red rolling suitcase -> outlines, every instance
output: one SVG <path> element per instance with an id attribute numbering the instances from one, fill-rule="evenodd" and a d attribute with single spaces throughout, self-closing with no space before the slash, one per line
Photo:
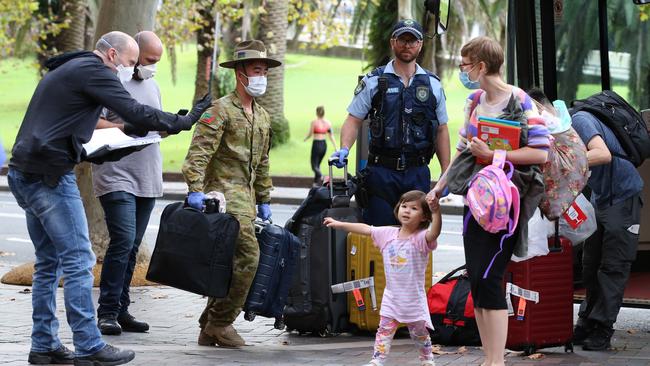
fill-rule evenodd
<path id="1" fill-rule="evenodd" d="M 537 349 L 560 346 L 564 346 L 566 352 L 573 351 L 572 339 L 573 335 L 573 270 L 572 245 L 570 240 L 557 236 L 549 238 L 550 253 L 544 256 L 538 256 L 522 262 L 511 262 L 507 268 L 504 278 L 507 287 L 508 282 L 518 287 L 519 291 L 515 288 L 512 292 L 521 294 L 525 297 L 532 298 L 526 290 L 538 292 L 538 302 L 525 300 L 511 293 L 507 295 L 511 300 L 514 315 L 509 316 L 506 348 L 523 352 L 528 355 L 534 353 Z"/>

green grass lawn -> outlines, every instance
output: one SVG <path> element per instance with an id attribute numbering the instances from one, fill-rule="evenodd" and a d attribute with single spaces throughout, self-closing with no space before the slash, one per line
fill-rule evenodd
<path id="1" fill-rule="evenodd" d="M 311 141 L 302 142 L 308 131 L 309 123 L 315 116 L 315 110 L 318 105 L 324 105 L 327 119 L 332 122 L 335 138 L 338 145 L 340 128 L 347 114 L 346 109 L 352 97 L 358 74 L 362 73 L 362 62 L 355 60 L 290 54 L 286 56 L 285 83 L 285 114 L 290 123 L 291 139 L 287 144 L 274 148 L 271 152 L 271 174 L 276 175 L 311 176 L 309 160 Z M 10 59 L 0 62 L 0 96 L 0 134 L 5 150 L 9 152 L 38 79 L 36 69 L 31 61 Z M 160 85 L 164 110 L 173 112 L 181 108 L 189 108 L 193 94 L 196 56 L 194 47 L 187 46 L 178 51 L 177 84 L 172 83 L 168 57 L 164 56 L 158 68 L 156 79 Z M 462 109 L 468 92 L 458 81 L 455 73 L 443 82 L 447 103 L 452 150 L 456 143 L 458 130 L 462 123 Z M 164 171 L 179 172 L 192 134 L 186 132 L 165 139 L 162 144 Z M 440 171 L 435 157 L 431 165 L 432 177 L 437 178 Z M 333 152 L 331 145 L 328 145 L 328 155 Z M 600 88 L 594 84 L 594 91 Z M 583 86 L 589 90 L 592 86 Z"/>

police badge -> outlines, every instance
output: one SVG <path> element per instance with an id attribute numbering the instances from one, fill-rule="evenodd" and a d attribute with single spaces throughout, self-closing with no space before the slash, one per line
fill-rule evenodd
<path id="1" fill-rule="evenodd" d="M 420 86 L 416 88 L 416 91 L 415 95 L 417 99 L 421 102 L 424 102 L 428 100 L 429 96 L 429 88 L 425 86 Z"/>

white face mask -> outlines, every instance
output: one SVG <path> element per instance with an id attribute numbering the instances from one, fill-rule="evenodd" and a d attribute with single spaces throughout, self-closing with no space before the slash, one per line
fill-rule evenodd
<path id="1" fill-rule="evenodd" d="M 137 73 L 138 77 L 144 80 L 150 79 L 151 78 L 155 75 L 156 71 L 156 64 L 151 64 L 149 65 L 138 65 L 137 68 Z"/>
<path id="2" fill-rule="evenodd" d="M 112 63 L 116 68 L 117 75 L 121 82 L 125 82 L 131 80 L 134 71 L 134 67 L 126 67 L 122 64 Z M 103 38 L 100 38 L 100 40 L 107 44 L 111 48 L 115 49 L 115 60 L 117 60 L 117 56 L 119 53 L 110 43 Z M 109 56 L 105 53 L 104 53 L 107 57 Z"/>
<path id="3" fill-rule="evenodd" d="M 242 73 L 240 74 L 248 78 L 248 86 L 243 86 L 248 94 L 253 97 L 257 97 L 261 96 L 265 93 L 267 84 L 267 80 L 266 76 L 253 76 L 249 77 Z"/>
<path id="4" fill-rule="evenodd" d="M 134 71 L 134 66 L 128 67 L 123 66 L 123 64 L 118 64 L 120 65 L 116 65 L 117 73 L 117 75 L 121 82 L 126 82 L 132 79 L 132 78 Z"/>

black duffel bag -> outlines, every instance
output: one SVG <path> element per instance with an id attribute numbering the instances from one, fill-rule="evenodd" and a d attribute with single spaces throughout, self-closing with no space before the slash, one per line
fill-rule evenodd
<path id="1" fill-rule="evenodd" d="M 431 287 L 427 293 L 427 300 L 434 330 L 430 330 L 431 340 L 433 344 L 450 345 L 461 345 L 474 346 L 481 345 L 480 337 L 475 317 L 470 282 L 466 274 L 454 275 L 458 272 L 463 270 L 467 267 L 464 265 L 451 271 L 438 282 Z"/>
<path id="2" fill-rule="evenodd" d="M 184 202 L 176 202 L 165 207 L 162 214 L 156 244 L 152 254 L 146 279 L 155 282 L 198 294 L 206 296 L 221 298 L 227 296 L 231 281 L 234 250 L 239 231 L 239 223 L 235 217 L 229 214 L 216 212 L 210 213 L 205 213 L 190 207 L 184 207 Z"/>

